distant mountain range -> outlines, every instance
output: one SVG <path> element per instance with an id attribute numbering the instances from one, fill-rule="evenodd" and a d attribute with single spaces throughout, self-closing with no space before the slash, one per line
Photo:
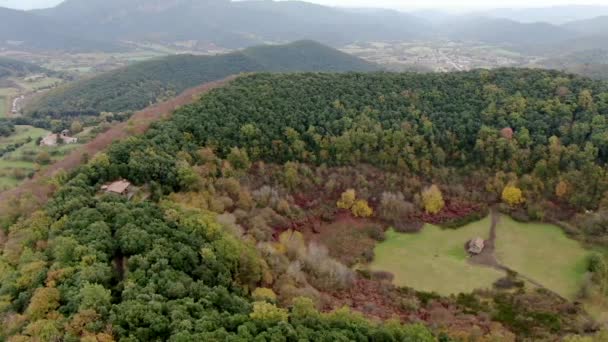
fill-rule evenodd
<path id="1" fill-rule="evenodd" d="M 111 50 L 126 49 L 129 41 L 168 44 L 186 42 L 202 49 L 216 46 L 233 49 L 268 43 L 280 43 L 306 39 L 314 40 L 333 46 L 339 46 L 358 41 L 398 41 L 444 39 L 479 42 L 504 46 L 527 53 L 551 55 L 565 47 L 571 49 L 608 48 L 608 15 L 589 19 L 593 12 L 597 15 L 608 14 L 608 7 L 576 6 L 513 10 L 505 9 L 455 16 L 433 11 L 422 11 L 411 14 L 391 10 L 373 9 L 358 10 L 333 8 L 300 1 L 251 0 L 247 1 L 212 0 L 67 0 L 54 8 L 31 11 L 0 10 L 0 46 L 40 49 L 83 50 Z"/>
<path id="2" fill-rule="evenodd" d="M 165 97 L 170 97 L 191 87 L 245 72 L 281 72 L 294 71 L 337 72 L 356 71 L 361 72 L 379 70 L 379 66 L 312 41 L 300 41 L 291 44 L 276 46 L 263 46 L 250 48 L 242 51 L 215 56 L 175 55 L 135 64 L 88 79 L 70 84 L 52 91 L 27 106 L 25 110 L 28 115 L 57 117 L 83 115 L 93 115 L 103 112 L 118 112 L 141 109 Z"/>
<path id="3" fill-rule="evenodd" d="M 237 48 L 270 42 L 286 42 L 304 39 L 310 39 L 333 45 L 339 45 L 358 40 L 373 40 L 422 38 L 429 32 L 428 22 L 417 17 L 396 11 L 382 11 L 378 13 L 360 13 L 297 1 L 276 1 L 184 0 L 68 0 L 54 8 L 29 12 L 33 20 L 49 19 L 55 22 L 68 23 L 80 36 L 96 40 L 107 40 L 113 42 L 133 40 L 166 42 L 187 41 L 197 41 L 200 45 L 211 44 L 229 48 Z"/>
<path id="4" fill-rule="evenodd" d="M 95 50 L 116 51 L 123 48 L 117 43 L 106 39 L 99 40 L 82 35 L 67 23 L 54 20 L 50 18 L 37 15 L 30 12 L 9 9 L 0 7 L 0 47 L 4 46 L 18 49 L 67 50 Z"/>
<path id="5" fill-rule="evenodd" d="M 559 25 L 574 21 L 584 20 L 600 16 L 608 16 L 608 6 L 586 5 L 565 5 L 563 6 L 542 7 L 534 8 L 498 8 L 490 10 L 476 12 L 472 15 L 500 18 L 508 19 L 525 23 L 544 22 Z"/>

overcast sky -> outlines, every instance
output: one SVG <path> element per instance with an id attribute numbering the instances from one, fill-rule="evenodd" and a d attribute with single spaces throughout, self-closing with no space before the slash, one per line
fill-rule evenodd
<path id="1" fill-rule="evenodd" d="M 426 0 L 422 1 L 418 0 L 306 0 L 312 2 L 335 6 L 354 7 L 381 7 L 399 9 L 428 8 L 483 8 L 522 7 L 534 7 L 549 6 L 571 4 L 581 5 L 585 4 L 600 5 L 608 5 L 608 0 L 516 0 L 496 0 L 492 1 L 484 0 Z M 63 1 L 61 0 L 0 0 L 0 6 L 23 9 L 51 7 Z"/>

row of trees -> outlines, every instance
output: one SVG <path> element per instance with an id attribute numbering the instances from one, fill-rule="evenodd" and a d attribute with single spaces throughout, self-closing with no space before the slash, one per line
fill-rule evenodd
<path id="1" fill-rule="evenodd" d="M 0 137 L 6 137 L 12 135 L 15 131 L 15 127 L 13 122 L 9 120 L 5 119 L 0 119 Z"/>

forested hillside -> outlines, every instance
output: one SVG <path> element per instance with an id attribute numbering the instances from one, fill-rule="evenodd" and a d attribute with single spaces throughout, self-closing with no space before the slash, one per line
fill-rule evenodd
<path id="1" fill-rule="evenodd" d="M 523 70 L 499 70 L 444 74 L 376 74 L 367 76 L 359 74 L 331 75 L 259 75 L 239 80 L 243 87 L 235 86 L 218 92 L 219 105 L 210 99 L 188 109 L 197 113 L 177 114 L 174 119 L 178 130 L 190 132 L 199 143 L 210 143 L 222 153 L 227 153 L 232 146 L 244 147 L 252 157 L 280 163 L 295 159 L 308 163 L 353 164 L 363 162 L 432 175 L 436 169 L 453 168 L 465 170 L 484 169 L 510 172 L 542 182 L 544 191 L 534 195 L 551 195 L 558 179 L 568 180 L 577 190 L 569 200 L 580 208 L 596 209 L 607 188 L 604 165 L 608 160 L 608 126 L 605 122 L 608 106 L 608 88 L 607 84 L 549 71 Z M 513 138 L 501 136 L 502 129 L 513 130 Z M 294 130 L 293 134 L 286 134 L 286 127 Z M 260 91 L 269 86 L 273 92 Z"/>
<path id="2" fill-rule="evenodd" d="M 209 0 L 202 1 L 184 0 L 161 1 L 157 0 L 133 0 L 128 2 L 113 0 L 68 0 L 54 8 L 36 11 L 39 15 L 54 20 L 71 23 L 76 30 L 84 36 L 102 39 L 158 42 L 163 43 L 171 43 L 179 41 L 193 41 L 201 46 L 216 45 L 228 48 L 241 48 L 268 42 L 280 42 L 310 39 L 320 41 L 326 44 L 337 45 L 359 40 L 407 39 L 424 37 L 428 33 L 426 20 L 399 11 L 385 11 L 378 13 L 359 13 L 332 7 L 301 1 L 243 1 Z"/>
<path id="3" fill-rule="evenodd" d="M 593 210 L 573 220 L 570 234 L 597 247 L 608 244 L 606 204 L 608 147 L 608 85 L 551 71 L 509 69 L 446 74 L 320 73 L 247 75 L 175 112 L 171 119 L 156 123 L 148 133 L 116 143 L 75 172 L 55 179 L 60 189 L 45 207 L 36 211 L 30 201 L 15 201 L 2 210 L 0 273 L 0 338 L 61 340 L 202 341 L 300 340 L 309 341 L 457 341 L 483 337 L 490 341 L 557 340 L 568 334 L 592 333 L 599 330 L 580 307 L 543 290 L 489 290 L 450 298 L 391 286 L 375 277 L 350 270 L 338 254 L 312 241 L 306 241 L 298 229 L 300 221 L 317 220 L 334 221 L 336 216 L 353 214 L 354 220 L 379 215 L 386 223 L 415 218 L 438 223 L 448 206 L 497 202 L 502 192 L 506 208 L 523 220 L 571 219 L 575 213 Z M 607 264 L 600 253 L 590 264 L 587 294 L 608 295 Z M 138 187 L 133 198 L 104 194 L 102 186 L 123 177 Z M 346 309 L 332 310 L 347 304 L 368 316 L 427 324 L 404 326 L 393 320 L 377 325 Z M 366 241 L 383 240 L 383 230 L 364 222 Z"/>
<path id="4" fill-rule="evenodd" d="M 39 117 L 48 116 L 93 115 L 102 112 L 117 112 L 141 109 L 161 99 L 170 97 L 188 88 L 204 83 L 224 78 L 228 76 L 245 72 L 262 71 L 321 71 L 332 72 L 377 70 L 376 66 L 360 59 L 311 41 L 302 41 L 286 45 L 256 47 L 225 55 L 209 56 L 179 55 L 139 63 L 86 80 L 65 86 L 52 91 L 26 108 L 27 113 Z"/>
<path id="5" fill-rule="evenodd" d="M 30 12 L 16 10 L 0 7 L 0 45 L 7 46 L 12 48 L 40 50 L 89 51 L 120 51 L 121 49 L 119 42 L 110 42 L 104 39 L 87 38 L 80 32 L 74 30 L 72 25 L 66 22 L 56 21 L 50 18 L 39 16 Z"/>
<path id="6" fill-rule="evenodd" d="M 30 73 L 38 73 L 43 72 L 46 70 L 34 64 L 20 61 L 16 60 L 10 58 L 0 57 L 0 78 L 8 76 L 24 76 Z"/>

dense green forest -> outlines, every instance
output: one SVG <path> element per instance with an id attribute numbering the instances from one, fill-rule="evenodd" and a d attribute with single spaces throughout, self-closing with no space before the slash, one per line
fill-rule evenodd
<path id="1" fill-rule="evenodd" d="M 442 175 L 438 170 L 459 170 L 464 173 L 480 170 L 501 171 L 529 179 L 531 189 L 537 189 L 533 196 L 550 197 L 558 180 L 568 181 L 576 190 L 567 201 L 578 208 L 597 209 L 606 189 L 605 166 L 608 156 L 608 134 L 605 117 L 608 106 L 608 89 L 606 84 L 550 71 L 524 70 L 500 70 L 462 73 L 417 75 L 413 74 L 277 75 L 259 75 L 239 80 L 234 86 L 217 92 L 216 100 L 211 98 L 177 114 L 173 120 L 177 131 L 190 132 L 197 143 L 214 145 L 223 156 L 234 146 L 244 148 L 252 158 L 281 163 L 292 160 L 318 164 L 347 164 L 366 163 L 425 175 L 429 178 Z M 542 187 L 532 186 L 541 181 Z"/>
<path id="2" fill-rule="evenodd" d="M 571 221 L 572 235 L 596 246 L 608 245 L 606 201 L 608 144 L 608 85 L 552 71 L 508 69 L 441 74 L 346 73 L 256 74 L 242 77 L 175 112 L 171 119 L 156 123 L 146 134 L 118 142 L 70 175 L 61 175 L 54 180 L 59 187 L 51 201 L 38 211 L 26 196 L 2 209 L 0 272 L 0 339 L 22 340 L 227 341 L 446 341 L 477 338 L 502 341 L 558 339 L 566 335 L 594 332 L 598 329 L 576 305 L 543 291 L 490 291 L 447 298 L 375 282 L 373 276 L 355 273 L 323 246 L 305 242 L 295 223 L 317 215 L 331 221 L 337 207 L 351 208 L 356 217 L 369 217 L 376 211 L 386 222 L 411 217 L 433 220 L 424 185 L 439 184 L 447 202 L 495 203 L 501 195 L 520 219 L 546 220 L 549 216 L 565 221 L 588 209 L 594 212 Z M 590 289 L 608 295 L 608 265 L 600 253 L 590 264 Z M 330 310 L 347 304 L 355 305 L 358 297 L 342 302 L 339 294 L 363 288 L 364 303 L 358 310 L 374 317 L 401 319 L 378 324 L 346 309 Z M 101 193 L 101 186 L 121 177 L 133 182 L 140 190 L 132 199 Z M 369 301 L 387 299 L 380 308 L 395 310 L 386 315 Z M 382 231 L 371 229 L 366 234 L 381 241 Z M 507 187 L 517 195 L 505 197 Z M 382 193 L 400 188 L 400 194 Z M 344 191 L 357 186 L 358 193 Z"/>
<path id="3" fill-rule="evenodd" d="M 27 107 L 26 112 L 31 115 L 39 117 L 50 115 L 55 117 L 79 115 L 94 115 L 103 112 L 118 112 L 141 109 L 162 99 L 170 98 L 188 88 L 227 77 L 235 74 L 258 71 L 320 71 L 335 72 L 376 70 L 377 67 L 360 59 L 311 41 L 302 41 L 286 45 L 253 47 L 242 51 L 224 55 L 210 56 L 176 55 L 139 63 L 86 80 L 55 89 Z"/>

